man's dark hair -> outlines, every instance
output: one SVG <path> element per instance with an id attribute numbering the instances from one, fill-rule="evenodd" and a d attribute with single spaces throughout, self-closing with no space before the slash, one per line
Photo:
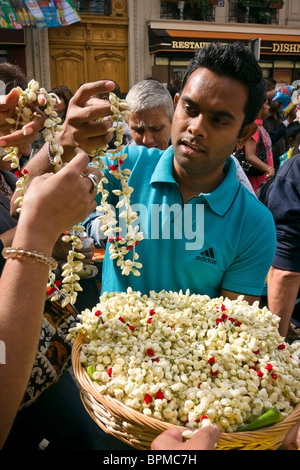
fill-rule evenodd
<path id="1" fill-rule="evenodd" d="M 187 68 L 184 75 L 181 86 L 181 93 L 191 74 L 200 67 L 206 68 L 217 75 L 228 77 L 239 81 L 247 87 L 249 92 L 248 99 L 244 110 L 245 118 L 241 128 L 241 133 L 245 126 L 255 120 L 266 99 L 265 83 L 260 66 L 251 51 L 241 42 L 237 42 L 229 44 L 211 43 L 207 47 L 196 51 Z"/>
<path id="2" fill-rule="evenodd" d="M 0 63 L 0 79 L 5 83 L 6 87 L 5 91 L 7 95 L 13 88 L 19 86 L 23 89 L 26 89 L 28 81 L 25 75 L 21 69 L 16 65 L 9 63 Z"/>

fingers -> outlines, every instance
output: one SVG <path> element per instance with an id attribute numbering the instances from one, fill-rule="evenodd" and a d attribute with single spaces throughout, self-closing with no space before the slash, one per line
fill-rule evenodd
<path id="1" fill-rule="evenodd" d="M 92 82 L 83 84 L 76 92 L 74 96 L 72 97 L 71 101 L 79 106 L 84 106 L 87 100 L 88 100 L 93 96 L 98 95 L 96 94 L 108 92 L 113 90 L 115 86 L 113 82 L 109 81 L 98 81 L 96 82 Z"/>
<path id="2" fill-rule="evenodd" d="M 178 449 L 187 450 L 213 450 L 215 447 L 215 445 L 220 438 L 221 434 L 219 429 L 215 426 L 206 426 L 199 431 L 190 439 L 184 442 L 183 439 L 181 430 L 175 428 L 166 431 L 160 435 L 152 442 L 151 449 L 154 450 L 174 450 Z"/>
<path id="3" fill-rule="evenodd" d="M 1 95 L 0 98 L 0 112 L 4 112 L 15 108 L 15 107 L 18 103 L 19 98 L 19 94 L 18 90 L 15 88 L 11 90 L 11 92 L 7 95 Z"/>
<path id="4" fill-rule="evenodd" d="M 0 138 L 0 147 L 23 147 L 28 145 L 36 139 L 38 133 L 43 127 L 44 122 L 46 117 L 40 110 L 36 109 L 32 116 L 33 120 L 25 125 L 20 129 L 12 133 L 5 135 Z"/>

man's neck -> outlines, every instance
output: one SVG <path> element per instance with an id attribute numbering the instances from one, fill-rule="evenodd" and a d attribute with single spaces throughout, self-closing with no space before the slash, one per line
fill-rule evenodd
<path id="1" fill-rule="evenodd" d="M 225 176 L 223 169 L 221 169 L 213 174 L 195 175 L 191 175 L 181 168 L 176 168 L 176 165 L 174 165 L 174 179 L 178 184 L 178 188 L 182 196 L 183 204 L 185 204 L 194 197 L 198 197 L 202 193 L 206 194 L 210 193 L 216 189 L 221 183 L 224 180 Z"/>

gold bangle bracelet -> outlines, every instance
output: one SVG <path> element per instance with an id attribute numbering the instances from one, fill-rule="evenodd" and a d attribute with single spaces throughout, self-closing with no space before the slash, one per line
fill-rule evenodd
<path id="1" fill-rule="evenodd" d="M 25 250 L 27 249 L 17 248 L 7 247 L 2 250 L 2 256 L 6 259 L 10 258 L 15 259 L 25 258 L 45 264 L 49 267 L 50 270 L 54 270 L 56 269 L 58 265 L 57 261 L 53 258 L 49 256 L 44 255 L 43 253 L 39 253 L 35 251 Z"/>

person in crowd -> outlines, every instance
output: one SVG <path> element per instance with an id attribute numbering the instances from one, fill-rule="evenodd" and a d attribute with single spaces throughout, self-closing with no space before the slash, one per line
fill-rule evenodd
<path id="1" fill-rule="evenodd" d="M 300 235 L 299 231 L 300 223 L 300 201 L 299 197 L 300 191 L 299 179 L 300 171 L 300 157 L 299 150 L 294 150 L 295 154 L 280 167 L 274 179 L 267 190 L 265 198 L 265 203 L 271 212 L 275 222 L 277 238 L 276 254 L 272 263 L 268 276 L 268 305 L 270 310 L 281 318 L 280 323 L 279 330 L 282 336 L 286 337 L 290 323 L 300 291 Z M 298 148 L 300 141 L 300 135 L 299 133 L 295 144 Z"/>
<path id="2" fill-rule="evenodd" d="M 273 158 L 275 172 L 277 171 L 280 165 L 280 156 L 284 154 L 289 148 L 289 146 L 286 135 L 286 130 L 288 125 L 296 119 L 297 110 L 295 106 L 284 120 L 281 112 L 282 106 L 279 101 L 273 101 L 276 94 L 275 88 L 267 93 L 269 108 L 269 113 L 267 117 L 263 120 L 263 126 L 267 131 L 271 137 Z"/>
<path id="3" fill-rule="evenodd" d="M 258 125 L 258 128 L 254 135 L 246 142 L 244 152 L 245 150 L 245 156 L 247 160 L 256 171 L 258 170 L 261 174 L 255 175 L 247 174 L 248 178 L 255 192 L 256 192 L 260 185 L 270 177 L 274 176 L 275 172 L 273 162 L 272 147 L 271 138 L 263 126 L 263 120 L 267 117 L 269 110 L 268 100 L 266 100 L 255 121 Z M 266 157 L 266 162 L 262 161 L 260 156 L 263 152 Z"/>
<path id="4" fill-rule="evenodd" d="M 69 102 L 73 95 L 72 91 L 67 87 L 65 86 L 56 86 L 50 90 L 50 93 L 54 93 L 58 98 L 57 103 L 56 103 L 53 108 L 55 112 L 56 111 L 58 115 L 62 120 L 62 122 L 64 121 L 68 106 Z"/>
<path id="5" fill-rule="evenodd" d="M 1 286 L 0 295 L 0 321 L 1 341 L 5 343 L 6 355 L 6 361 L 0 368 L 1 422 L 0 444 L 2 448 L 13 424 L 20 403 L 25 392 L 38 346 L 45 299 L 45 294 L 49 271 L 49 266 L 53 264 L 52 251 L 59 234 L 81 220 L 94 210 L 96 203 L 94 199 L 95 193 L 91 191 L 91 181 L 81 174 L 88 174 L 92 172 L 99 176 L 99 172 L 95 169 L 88 168 L 89 158 L 83 151 L 79 151 L 71 163 L 56 174 L 45 174 L 35 179 L 26 193 L 11 249 L 6 252 L 7 260 L 0 281 Z M 20 298 L 22 306 L 22 315 L 18 315 L 17 322 L 15 315 L 20 309 Z M 30 432 L 30 426 L 28 422 L 27 432 Z M 18 446 L 23 444 L 18 441 Z"/>
<path id="6" fill-rule="evenodd" d="M 205 293 L 213 297 L 223 295 L 234 299 L 241 293 L 251 302 L 259 298 L 263 288 L 264 280 L 275 254 L 275 230 L 272 215 L 236 179 L 236 167 L 230 156 L 236 146 L 243 146 L 256 129 L 255 119 L 264 102 L 265 85 L 259 66 L 254 58 L 240 43 L 224 46 L 219 44 L 210 46 L 196 53 L 185 74 L 180 95 L 176 99 L 176 106 L 172 124 L 172 146 L 165 151 L 137 146 L 127 146 L 124 151 L 129 155 L 124 164 L 132 172 L 128 183 L 134 187 L 132 204 L 143 203 L 150 210 L 165 197 L 165 202 L 170 208 L 174 204 L 188 209 L 194 204 L 202 204 L 204 211 L 204 242 L 195 239 L 194 249 L 186 249 L 187 240 L 183 233 L 181 238 L 162 239 L 145 238 L 139 245 L 139 255 L 143 267 L 141 277 L 122 276 L 117 265 L 109 256 L 105 256 L 102 283 L 102 291 L 125 291 L 129 285 L 141 292 L 188 289 L 192 292 Z M 91 118 L 97 115 L 103 117 L 110 114 L 109 105 L 89 98 L 98 92 L 113 88 L 113 84 L 105 81 L 83 85 L 74 96 L 66 116 L 65 127 L 58 139 L 65 149 L 64 160 L 72 158 L 76 145 L 86 150 L 103 145 L 112 136 L 108 131 L 111 122 L 104 120 L 91 124 Z M 52 170 L 44 149 L 32 161 L 29 174 Z M 200 261 L 206 257 L 199 254 L 212 247 L 215 256 L 209 263 Z M 228 239 L 236 241 L 229 250 Z M 234 236 L 228 233 L 229 227 L 234 231 Z M 199 232 L 203 224 L 198 220 Z M 175 269 L 175 261 L 180 264 Z M 113 178 L 107 175 L 109 181 Z"/>
<path id="7" fill-rule="evenodd" d="M 275 90 L 276 86 L 276 82 L 277 83 L 275 79 L 271 77 L 267 77 L 266 79 L 265 77 L 266 92 L 269 93 L 267 92 Z"/>
<path id="8" fill-rule="evenodd" d="M 71 362 L 70 355 L 71 347 L 64 339 L 63 329 L 74 323 L 77 313 L 77 309 L 63 309 L 60 305 L 47 300 L 45 291 L 45 307 L 41 331 L 41 337 L 34 367 L 36 372 L 30 378 L 24 399 L 22 403 L 7 445 L 14 440 L 13 435 L 24 432 L 24 427 L 29 421 L 32 431 L 36 422 L 35 415 L 36 409 L 43 410 L 43 423 L 46 428 L 46 411 L 49 403 L 55 400 L 63 388 L 70 398 L 76 386 L 74 382 L 67 372 Z M 3 269 L 6 261 L 2 254 L 2 249 L 11 245 L 18 221 L 16 217 L 11 217 L 11 199 L 16 187 L 17 177 L 15 173 L 11 171 L 11 162 L 2 160 L 6 153 L 5 148 L 1 148 L 2 154 L 0 160 L 0 274 Z M 0 106 L 0 126 L 3 132 L 9 131 L 6 126 L 6 117 L 12 117 L 19 98 L 19 91 L 11 86 L 18 86 L 23 89 L 27 88 L 27 80 L 17 67 L 5 64 L 2 68 L 0 63 L 0 71 L 3 83 L 8 94 L 3 96 Z M 43 126 L 45 117 L 39 110 L 38 105 L 43 106 L 44 102 L 38 98 L 34 108 L 36 113 L 31 122 L 7 136 L 3 135 L 5 145 L 9 145 L 27 148 L 31 146 L 39 131 Z M 99 298 L 99 291 L 95 279 L 80 279 L 80 283 L 85 289 L 79 292 L 75 307 L 80 311 L 85 308 L 93 306 Z M 61 262 L 65 261 L 70 248 L 67 243 L 61 241 L 61 233 L 53 248 L 52 256 Z M 84 264 L 90 263 L 94 252 L 94 244 L 88 248 L 84 248 L 80 251 L 85 255 Z M 27 440 L 34 437 L 26 433 L 26 439 L 21 440 L 31 445 Z M 49 339 L 55 334 L 57 335 L 56 342 Z M 51 423 L 55 422 L 52 411 Z M 55 350 L 61 352 L 56 358 Z M 60 274 L 61 270 L 57 268 L 56 275 Z M 44 393 L 51 383 L 52 387 Z M 51 348 L 52 357 L 48 356 Z M 44 428 L 39 424 L 42 433 Z M 60 315 L 63 320 L 56 319 Z M 39 232 L 45 229 L 40 227 Z M 40 378 L 36 381 L 38 373 Z M 17 435 L 15 441 L 19 440 Z"/>
<path id="9" fill-rule="evenodd" d="M 126 97 L 128 108 L 130 112 L 128 124 L 129 130 L 133 143 L 137 145 L 142 145 L 148 148 L 157 148 L 161 150 L 166 150 L 170 145 L 171 128 L 174 111 L 174 105 L 172 97 L 167 88 L 160 82 L 154 79 L 145 79 L 135 84 L 129 91 Z"/>
<path id="10" fill-rule="evenodd" d="M 280 166 L 292 156 L 294 152 L 296 143 L 297 137 L 300 132 L 300 124 L 298 120 L 295 120 L 289 124 L 286 131 L 286 135 L 290 146 L 289 150 L 282 155 L 280 157 Z M 296 148 L 296 152 L 297 154 L 300 149 Z"/>

